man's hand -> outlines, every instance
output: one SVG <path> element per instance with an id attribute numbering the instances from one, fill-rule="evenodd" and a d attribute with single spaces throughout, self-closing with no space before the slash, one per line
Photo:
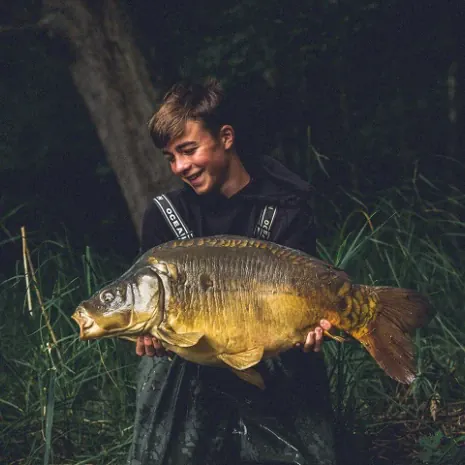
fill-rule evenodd
<path id="1" fill-rule="evenodd" d="M 328 320 L 322 319 L 320 322 L 320 326 L 316 326 L 315 330 L 309 332 L 304 343 L 303 347 L 303 351 L 308 353 L 313 350 L 315 352 L 319 352 L 323 343 L 323 331 L 329 331 L 332 326 Z M 300 348 L 301 344 L 299 343 L 295 345 Z"/>
<path id="2" fill-rule="evenodd" d="M 156 338 L 150 335 L 145 335 L 143 336 L 139 336 L 136 343 L 136 354 L 140 356 L 146 355 L 151 357 L 155 356 L 160 357 L 168 355 L 168 353 Z"/>

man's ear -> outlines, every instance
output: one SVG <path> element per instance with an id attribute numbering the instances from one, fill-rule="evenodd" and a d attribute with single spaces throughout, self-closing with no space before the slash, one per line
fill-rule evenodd
<path id="1" fill-rule="evenodd" d="M 232 148 L 234 144 L 235 136 L 235 132 L 233 127 L 229 125 L 225 125 L 221 127 L 220 132 L 220 139 L 226 151 Z"/>

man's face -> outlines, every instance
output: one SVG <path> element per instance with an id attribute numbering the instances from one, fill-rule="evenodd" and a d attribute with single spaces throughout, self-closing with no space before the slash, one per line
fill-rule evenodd
<path id="1" fill-rule="evenodd" d="M 163 152 L 170 165 L 172 172 L 193 188 L 197 194 L 201 195 L 210 192 L 215 189 L 221 190 L 222 185 L 226 182 L 230 158 L 229 150 L 232 146 L 231 134 L 223 131 L 223 126 L 217 139 L 205 128 L 201 122 L 193 121 L 188 121 L 182 136 L 169 142 L 164 148 Z"/>

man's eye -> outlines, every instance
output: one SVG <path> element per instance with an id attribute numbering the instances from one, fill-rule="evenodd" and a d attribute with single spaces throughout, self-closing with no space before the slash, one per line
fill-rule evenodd
<path id="1" fill-rule="evenodd" d="M 165 156 L 165 160 L 169 163 L 173 163 L 174 161 L 174 157 Z"/>
<path id="2" fill-rule="evenodd" d="M 197 147 L 193 147 L 193 148 L 184 149 L 183 154 L 186 155 L 191 155 L 195 152 L 196 148 Z"/>

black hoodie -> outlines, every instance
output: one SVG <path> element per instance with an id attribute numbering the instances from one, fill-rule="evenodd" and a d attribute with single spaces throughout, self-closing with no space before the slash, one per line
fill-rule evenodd
<path id="1" fill-rule="evenodd" d="M 252 237 L 260 213 L 265 205 L 273 205 L 277 207 L 277 214 L 274 222 L 270 240 L 315 255 L 316 250 L 313 217 L 310 205 L 311 186 L 277 161 L 269 157 L 264 157 L 262 169 L 252 174 L 250 183 L 232 197 L 227 198 L 215 192 L 199 196 L 187 185 L 183 188 L 169 193 L 169 198 L 196 237 L 209 236 L 219 234 L 231 234 Z M 173 233 L 156 205 L 152 202 L 145 213 L 142 230 L 142 251 L 173 239 Z"/>
<path id="2" fill-rule="evenodd" d="M 295 349 L 261 362 L 258 366 L 267 387 L 264 392 L 246 383 L 227 370 L 193 364 L 177 357 L 173 359 L 144 357 L 141 364 L 134 437 L 127 465 L 214 465 L 267 464 L 331 465 L 335 464 L 332 425 L 332 416 L 326 372 L 321 355 Z M 196 237 L 219 234 L 237 234 L 252 237 L 258 217 L 264 205 L 275 205 L 278 209 L 271 233 L 272 241 L 313 254 L 315 250 L 312 213 L 309 204 L 311 187 L 275 160 L 265 158 L 260 172 L 252 173 L 251 183 L 229 199 L 216 193 L 199 196 L 188 187 L 169 193 L 169 198 Z M 142 242 L 143 250 L 173 239 L 173 233 L 155 204 L 148 208 L 144 219 Z"/>

